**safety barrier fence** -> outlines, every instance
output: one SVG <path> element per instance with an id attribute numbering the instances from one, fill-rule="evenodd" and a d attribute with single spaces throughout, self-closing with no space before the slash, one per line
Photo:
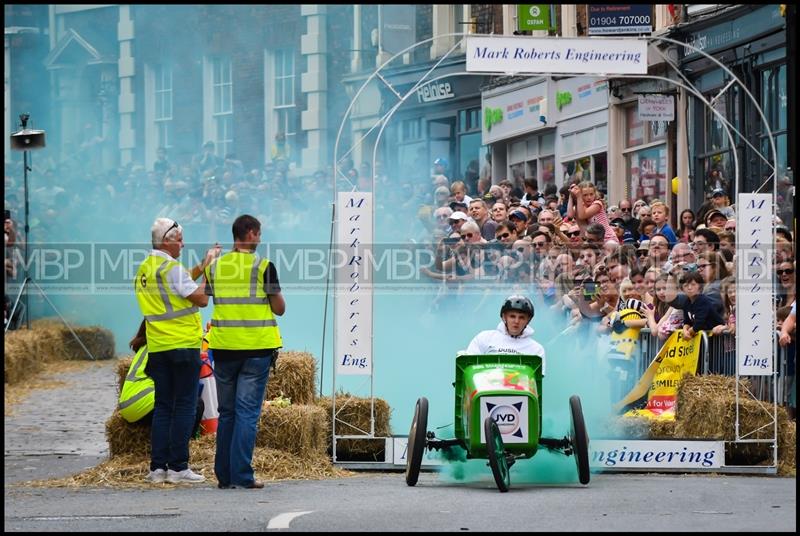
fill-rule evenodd
<path id="1" fill-rule="evenodd" d="M 773 402 L 773 395 L 777 391 L 777 405 L 786 405 L 789 399 L 794 370 L 794 343 L 785 347 L 778 346 L 776 333 L 775 374 L 763 376 L 739 376 L 743 378 L 749 378 L 751 386 L 750 390 L 755 398 L 767 402 Z M 724 334 L 702 338 L 697 374 L 714 374 L 730 376 L 736 376 L 736 335 Z M 629 390 L 646 370 L 665 342 L 648 329 L 644 327 L 640 332 L 639 343 L 633 357 L 636 361 L 635 369 L 637 373 L 634 378 L 628 378 Z M 777 385 L 774 391 L 772 386 L 773 378 Z"/>

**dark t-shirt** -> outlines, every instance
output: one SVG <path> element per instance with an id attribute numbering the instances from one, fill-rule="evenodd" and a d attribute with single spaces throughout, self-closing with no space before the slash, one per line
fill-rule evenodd
<path id="1" fill-rule="evenodd" d="M 264 357 L 271 354 L 277 349 L 263 349 L 231 350 L 216 349 L 211 350 L 214 360 L 231 360 L 244 359 L 254 357 Z M 280 293 L 281 291 L 277 272 L 274 263 L 270 262 L 264 274 L 264 287 L 268 296 Z M 205 294 L 213 297 L 213 291 L 210 282 L 206 281 Z"/>

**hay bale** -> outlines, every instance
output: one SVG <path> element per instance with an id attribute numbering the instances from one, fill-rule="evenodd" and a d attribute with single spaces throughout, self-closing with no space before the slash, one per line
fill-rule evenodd
<path id="1" fill-rule="evenodd" d="M 336 435 L 358 435 L 370 433 L 370 416 L 371 402 L 369 398 L 359 398 L 347 393 L 341 393 L 336 395 Z M 385 449 L 385 444 L 384 440 L 366 439 L 343 439 L 337 441 L 337 459 L 355 458 L 382 461 Z M 391 435 L 390 424 L 391 409 L 384 399 L 375 398 L 375 437 L 387 437 Z M 317 400 L 316 404 L 324 409 L 328 420 L 328 426 L 331 426 L 330 420 L 332 415 L 332 399 L 328 397 L 323 397 Z"/>
<path id="2" fill-rule="evenodd" d="M 39 332 L 43 339 L 43 348 L 48 360 L 66 359 L 71 360 L 90 360 L 90 358 L 75 338 L 69 328 L 61 321 L 51 318 L 35 320 L 31 326 L 32 330 Z M 71 325 L 72 330 L 96 360 L 112 359 L 115 355 L 115 343 L 113 333 L 108 329 L 98 326 L 79 326 Z"/>
<path id="3" fill-rule="evenodd" d="M 59 479 L 25 482 L 30 487 L 64 487 L 75 488 L 98 487 L 138 489 L 171 488 L 182 486 L 167 483 L 155 485 L 145 480 L 149 470 L 149 458 L 129 454 L 125 454 L 105 461 L 99 465 L 81 473 Z M 304 458 L 280 450 L 256 447 L 254 453 L 252 464 L 257 478 L 267 481 L 290 480 L 306 480 L 355 476 L 355 473 L 334 467 L 330 459 L 324 456 Z M 207 484 L 214 485 L 216 480 L 214 474 L 215 436 L 211 435 L 190 441 L 190 465 L 193 470 L 202 474 L 208 479 Z"/>
<path id="4" fill-rule="evenodd" d="M 115 408 L 114 412 L 106 422 L 105 427 L 105 433 L 109 446 L 109 457 L 113 458 L 121 456 L 131 456 L 135 458 L 150 459 L 151 429 L 149 423 L 130 423 L 120 416 L 119 412 Z"/>
<path id="5" fill-rule="evenodd" d="M 91 353 L 96 360 L 107 360 L 115 357 L 115 342 L 113 334 L 110 330 L 99 326 L 73 326 L 73 330 L 83 344 Z M 65 327 L 61 330 L 62 350 L 65 359 L 72 360 L 90 360 L 90 358 L 69 330 Z"/>
<path id="6" fill-rule="evenodd" d="M 128 356 L 119 359 L 117 365 L 117 394 L 121 393 L 128 371 L 133 360 L 133 356 Z"/>
<path id="7" fill-rule="evenodd" d="M 4 360 L 5 382 L 10 384 L 17 383 L 32 376 L 40 371 L 43 363 L 64 360 L 88 360 L 89 358 L 65 326 L 52 320 L 45 319 L 32 322 L 31 329 L 21 329 L 8 332 L 4 345 Z M 109 330 L 97 326 L 87 327 L 72 327 L 82 341 L 93 354 L 96 359 L 109 359 L 115 357 L 115 347 L 113 335 Z"/>
<path id="8" fill-rule="evenodd" d="M 676 421 L 672 420 L 653 420 L 650 422 L 649 437 L 651 439 L 673 439 L 675 436 Z"/>
<path id="9" fill-rule="evenodd" d="M 314 403 L 315 397 L 316 371 L 316 361 L 310 352 L 281 351 L 274 371 L 270 373 L 265 400 L 271 400 L 281 395 L 290 399 L 293 404 L 306 405 Z"/>
<path id="10" fill-rule="evenodd" d="M 675 437 L 735 441 L 736 405 L 736 377 L 709 375 L 705 376 L 685 377 L 679 386 L 677 395 Z M 740 434 L 747 434 L 748 439 L 771 439 L 774 431 L 773 424 L 772 403 L 752 399 L 747 391 L 751 384 L 749 378 L 740 378 L 739 411 Z M 776 416 L 778 427 L 778 470 L 784 474 L 790 474 L 795 471 L 796 433 L 795 423 L 790 420 L 785 407 L 778 406 Z M 741 444 L 727 443 L 726 461 L 729 465 L 768 463 L 772 461 L 772 452 L 770 443 L 747 443 Z"/>
<path id="11" fill-rule="evenodd" d="M 644 417 L 625 417 L 619 416 L 611 420 L 606 427 L 606 433 L 608 438 L 618 438 L 644 440 L 645 439 L 670 439 L 674 438 L 675 421 L 651 419 Z"/>
<path id="12" fill-rule="evenodd" d="M 788 419 L 784 421 L 779 421 L 778 436 L 778 475 L 796 477 L 796 422 Z"/>
<path id="13" fill-rule="evenodd" d="M 40 335 L 32 330 L 21 329 L 7 332 L 4 342 L 4 379 L 6 384 L 16 384 L 33 376 L 42 370 L 45 359 L 43 355 Z"/>
<path id="14" fill-rule="evenodd" d="M 704 376 L 685 376 L 678 386 L 676 405 L 676 424 L 675 433 L 677 437 L 699 439 L 720 439 L 731 441 L 735 439 L 736 401 L 735 395 L 736 383 L 735 377 L 714 375 Z M 747 378 L 740 378 L 739 416 L 742 429 L 750 430 L 767 425 L 773 419 L 765 409 L 769 404 L 749 399 L 746 390 L 751 385 Z M 773 430 L 769 427 L 750 437 L 752 439 L 762 439 L 770 436 Z"/>
<path id="15" fill-rule="evenodd" d="M 266 401 L 263 405 L 262 412 L 259 419 L 256 440 L 256 446 L 280 450 L 308 459 L 325 455 L 327 450 L 328 438 L 327 416 L 323 408 L 312 405 L 297 405 L 293 404 L 287 407 L 277 407 Z"/>

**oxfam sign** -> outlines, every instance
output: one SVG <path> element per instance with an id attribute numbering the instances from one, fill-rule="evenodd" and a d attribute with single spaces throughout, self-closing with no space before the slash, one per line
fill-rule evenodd
<path id="1" fill-rule="evenodd" d="M 535 30 L 547 30 L 551 29 L 550 18 L 550 5 L 544 4 L 545 5 L 537 4 L 531 5 L 527 4 L 517 5 L 518 10 L 517 14 L 518 30 L 522 31 Z"/>

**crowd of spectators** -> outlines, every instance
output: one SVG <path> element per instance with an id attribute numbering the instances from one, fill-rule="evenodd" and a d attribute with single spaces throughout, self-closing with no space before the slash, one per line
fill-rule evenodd
<path id="1" fill-rule="evenodd" d="M 421 267 L 422 277 L 441 282 L 439 297 L 456 295 L 469 289 L 504 284 L 580 324 L 605 333 L 612 329 L 616 312 L 632 305 L 639 309 L 651 332 L 663 340 L 678 329 L 689 335 L 700 329 L 718 334 L 735 333 L 736 211 L 724 189 L 711 190 L 702 206 L 680 212 L 673 229 L 669 206 L 664 200 L 606 199 L 593 183 L 574 178 L 559 189 L 551 183 L 541 192 L 536 179 L 494 181 L 482 171 L 478 180 L 450 180 L 448 161 L 441 157 L 431 164 L 431 181 L 391 175 L 378 161 L 374 167 L 345 158 L 339 165 L 336 189 L 375 191 L 375 240 L 398 244 L 414 243 L 431 248 L 436 255 L 434 265 Z M 237 216 L 246 212 L 265 222 L 274 242 L 292 243 L 314 228 L 318 240 L 326 242 L 334 183 L 332 166 L 307 176 L 298 172 L 285 141 L 276 137 L 268 164 L 249 168 L 232 153 L 219 157 L 213 142 L 206 142 L 198 153 L 185 161 L 173 162 L 162 147 L 150 171 L 135 163 L 104 171 L 85 169 L 78 157 L 57 164 L 46 159 L 34 162 L 29 194 L 31 201 L 31 242 L 114 240 L 140 241 L 143 222 L 166 216 L 185 225 L 216 225 L 225 232 Z M 774 264 L 778 284 L 775 307 L 780 320 L 795 300 L 795 237 L 788 227 L 778 220 Z M 21 165 L 6 165 L 5 206 L 14 216 L 6 218 L 6 250 L 25 241 L 20 232 L 23 194 Z M 6 276 L 12 275 L 15 267 L 6 257 Z"/>
<path id="2" fill-rule="evenodd" d="M 461 182 L 446 183 L 444 178 L 435 178 L 431 208 L 419 211 L 437 255 L 434 267 L 422 267 L 422 275 L 444 283 L 440 296 L 462 293 L 470 289 L 493 288 L 506 283 L 557 313 L 567 315 L 573 325 L 607 334 L 614 328 L 621 310 L 633 308 L 639 312 L 650 332 L 664 341 L 676 330 L 688 338 L 701 329 L 715 335 L 736 334 L 736 208 L 722 189 L 713 190 L 699 209 L 682 211 L 673 230 L 669 206 L 659 198 L 650 201 L 622 199 L 610 204 L 590 181 L 573 181 L 556 191 L 539 192 L 535 178 L 517 185 L 506 181 L 477 192 L 465 192 Z M 795 300 L 795 244 L 793 232 L 778 219 L 773 265 L 776 273 L 776 331 Z M 794 351 L 790 351 L 789 373 L 794 376 Z"/>

